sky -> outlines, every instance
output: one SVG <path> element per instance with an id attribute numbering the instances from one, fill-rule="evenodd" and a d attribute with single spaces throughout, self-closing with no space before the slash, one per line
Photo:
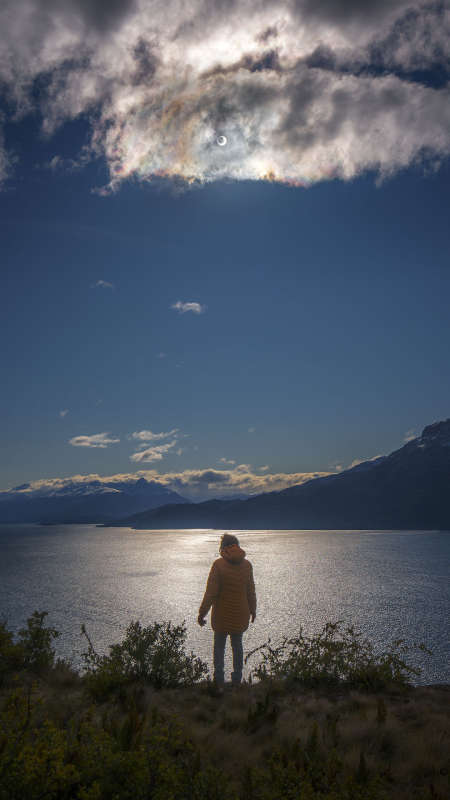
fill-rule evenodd
<path id="1" fill-rule="evenodd" d="M 339 0 L 235 0 L 182 3 L 171 0 L 5 0 L 0 11 L 0 213 L 1 301 L 0 491 L 27 483 L 39 488 L 90 476 L 151 477 L 193 499 L 279 489 L 393 451 L 434 421 L 450 417 L 449 227 L 450 173 L 450 6 L 446 3 Z"/>

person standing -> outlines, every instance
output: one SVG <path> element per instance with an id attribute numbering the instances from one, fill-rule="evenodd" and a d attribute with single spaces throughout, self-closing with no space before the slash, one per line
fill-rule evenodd
<path id="1" fill-rule="evenodd" d="M 219 690 L 223 690 L 224 682 L 224 657 L 227 637 L 230 636 L 233 655 L 233 671 L 231 676 L 233 685 L 239 685 L 242 679 L 243 659 L 243 634 L 248 627 L 250 618 L 253 624 L 256 617 L 256 596 L 252 565 L 245 557 L 246 553 L 239 545 L 237 537 L 226 532 L 221 538 L 219 551 L 221 556 L 214 561 L 210 570 L 204 595 L 198 614 L 198 624 L 203 627 L 206 623 L 205 618 L 212 606 L 211 623 L 214 634 L 214 682 Z"/>

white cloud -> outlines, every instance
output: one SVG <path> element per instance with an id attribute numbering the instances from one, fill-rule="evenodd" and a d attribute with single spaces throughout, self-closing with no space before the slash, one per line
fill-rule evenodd
<path id="1" fill-rule="evenodd" d="M 178 301 L 171 305 L 171 309 L 177 310 L 179 313 L 183 314 L 187 312 L 192 312 L 196 314 L 200 314 L 205 312 L 206 306 L 202 305 L 197 302 L 186 302 Z"/>
<path id="2" fill-rule="evenodd" d="M 369 458 L 358 459 L 354 459 L 349 466 L 344 469 L 349 469 L 350 469 L 361 464 L 371 462 L 383 457 L 383 454 L 379 454 Z M 336 471 L 341 471 L 345 468 L 341 465 L 336 465 Z"/>
<path id="3" fill-rule="evenodd" d="M 145 443 L 156 441 L 171 437 L 176 435 L 179 431 L 176 428 L 166 432 L 161 432 L 155 433 L 149 430 L 136 431 L 131 434 L 131 438 L 140 442 Z"/>
<path id="4" fill-rule="evenodd" d="M 120 442 L 120 439 L 112 437 L 110 433 L 104 432 L 99 434 L 89 435 L 81 435 L 73 437 L 68 442 L 73 446 L 79 447 L 100 448 L 105 449 L 108 445 Z"/>
<path id="5" fill-rule="evenodd" d="M 69 413 L 69 409 L 63 409 L 59 411 L 59 415 L 62 419 L 63 418 Z"/>
<path id="6" fill-rule="evenodd" d="M 256 432 L 256 428 L 252 426 L 248 428 L 248 433 L 252 433 L 251 434 Z"/>
<path id="7" fill-rule="evenodd" d="M 44 166 L 53 171 L 57 170 L 58 169 L 62 166 L 63 162 L 63 160 L 61 156 L 57 155 L 54 155 Z"/>
<path id="8" fill-rule="evenodd" d="M 417 432 L 413 429 L 409 429 L 405 434 L 403 441 L 406 443 L 413 440 L 418 436 Z"/>
<path id="9" fill-rule="evenodd" d="M 114 289 L 115 285 L 111 282 L 100 279 L 93 284 L 92 284 L 91 288 L 97 288 Z"/>
<path id="10" fill-rule="evenodd" d="M 166 453 L 175 446 L 176 440 L 171 442 L 146 448 L 135 453 L 130 456 L 130 460 L 136 463 L 150 463 L 156 461 L 162 460 Z"/>
<path id="11" fill-rule="evenodd" d="M 163 359 L 166 358 L 167 354 L 164 352 L 160 352 L 157 354 L 157 358 L 159 359 Z"/>
<path id="12" fill-rule="evenodd" d="M 259 475 L 254 473 L 248 465 L 239 465 L 234 469 L 219 469 L 211 468 L 160 473 L 155 470 L 140 470 L 133 473 L 117 474 L 110 476 L 101 476 L 97 474 L 77 475 L 66 478 L 57 478 L 32 481 L 18 493 L 27 495 L 55 493 L 77 488 L 91 483 L 98 487 L 103 485 L 112 490 L 116 486 L 122 490 L 125 484 L 133 485 L 141 478 L 152 481 L 175 491 L 192 500 L 203 500 L 208 498 L 233 496 L 237 494 L 247 494 L 251 495 L 269 491 L 278 491 L 329 474 L 325 472 L 299 473 L 280 473 Z M 158 456 L 155 460 L 161 460 Z"/>
<path id="13" fill-rule="evenodd" d="M 384 177 L 422 158 L 444 159 L 450 150 L 450 122 L 448 72 L 450 13 L 447 3 L 414 0 L 372 0 L 368 3 L 345 0 L 268 0 L 216 2 L 167 0 L 111 2 L 76 0 L 43 3 L 32 0 L 3 0 L 0 9 L 0 78 L 16 119 L 33 110 L 42 114 L 44 132 L 51 133 L 65 121 L 89 114 L 92 123 L 90 153 L 105 156 L 112 190 L 129 177 L 147 180 L 171 178 L 191 184 L 223 179 L 274 180 L 304 186 L 332 178 L 350 179 L 372 169 Z M 8 156 L 0 149 L 0 174 L 7 174 Z M 432 75 L 443 74 L 440 89 L 433 86 Z M 34 83 L 45 76 L 36 92 Z"/>
<path id="14" fill-rule="evenodd" d="M 268 472 L 270 468 L 270 466 L 268 465 L 264 465 L 262 466 L 261 466 L 257 469 L 261 472 Z"/>
<path id="15" fill-rule="evenodd" d="M 228 459 L 224 457 L 222 457 L 218 460 L 223 464 L 232 466 L 236 464 L 236 461 L 232 459 Z"/>

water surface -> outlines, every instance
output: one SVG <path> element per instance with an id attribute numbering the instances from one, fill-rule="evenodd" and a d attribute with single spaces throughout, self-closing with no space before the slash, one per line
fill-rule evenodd
<path id="1" fill-rule="evenodd" d="M 261 643 L 269 636 L 294 635 L 301 624 L 309 632 L 317 632 L 326 621 L 342 619 L 356 626 L 381 649 L 397 638 L 405 638 L 408 643 L 423 642 L 434 652 L 430 659 L 419 653 L 411 661 L 424 669 L 418 683 L 450 682 L 448 622 L 450 615 L 450 532 L 410 531 L 244 531 L 237 534 L 253 565 L 258 599 L 257 619 L 244 637 L 247 651 Z M 50 611 L 48 621 L 62 633 L 57 652 L 79 663 L 84 644 L 79 628 L 84 622 L 98 651 L 105 652 L 109 644 L 120 640 L 129 621 L 139 619 L 144 626 L 158 620 L 186 621 L 189 647 L 211 664 L 211 627 L 198 628 L 196 620 L 209 568 L 216 555 L 221 531 L 136 531 L 126 528 L 100 528 L 90 525 L 57 526 L 1 525 L 0 530 L 0 613 L 16 631 L 34 609 Z"/>

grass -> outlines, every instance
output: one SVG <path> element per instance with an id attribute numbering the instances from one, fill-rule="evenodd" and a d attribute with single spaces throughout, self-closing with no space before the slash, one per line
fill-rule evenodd
<path id="1" fill-rule="evenodd" d="M 46 657 L 27 645 L 26 631 L 15 644 L 13 637 L 0 632 L 0 660 L 3 682 L 0 692 L 0 800 L 73 800 L 135 800 L 151 798 L 158 800 L 390 800 L 447 800 L 450 795 L 450 687 L 414 687 L 407 682 L 405 670 L 394 679 L 391 672 L 385 684 L 357 679 L 353 686 L 346 671 L 331 680 L 328 673 L 311 681 L 310 658 L 307 679 L 301 681 L 298 671 L 267 674 L 238 688 L 229 688 L 219 697 L 194 656 L 184 653 L 183 626 L 137 628 L 109 653 L 115 664 L 106 661 L 106 689 L 102 677 L 105 661 L 91 661 L 91 670 L 80 675 L 66 662 L 55 660 L 50 637 L 36 631 L 36 616 L 30 634 L 45 649 Z M 161 667 L 158 641 L 164 644 L 165 657 L 177 667 L 154 671 L 149 652 L 159 653 L 155 663 Z M 139 675 L 128 657 L 131 651 L 138 655 Z M 144 638 L 151 644 L 144 659 L 140 646 Z M 125 665 L 116 654 L 128 654 Z M 315 638 L 314 657 L 321 651 Z M 161 675 L 169 676 L 166 685 L 161 685 Z M 20 652 L 28 659 L 20 664 Z M 96 672 L 100 684 L 91 681 Z M 329 664 L 327 647 L 323 658 Z M 338 627 L 333 639 L 340 640 Z M 373 679 L 373 661 L 369 671 Z"/>

